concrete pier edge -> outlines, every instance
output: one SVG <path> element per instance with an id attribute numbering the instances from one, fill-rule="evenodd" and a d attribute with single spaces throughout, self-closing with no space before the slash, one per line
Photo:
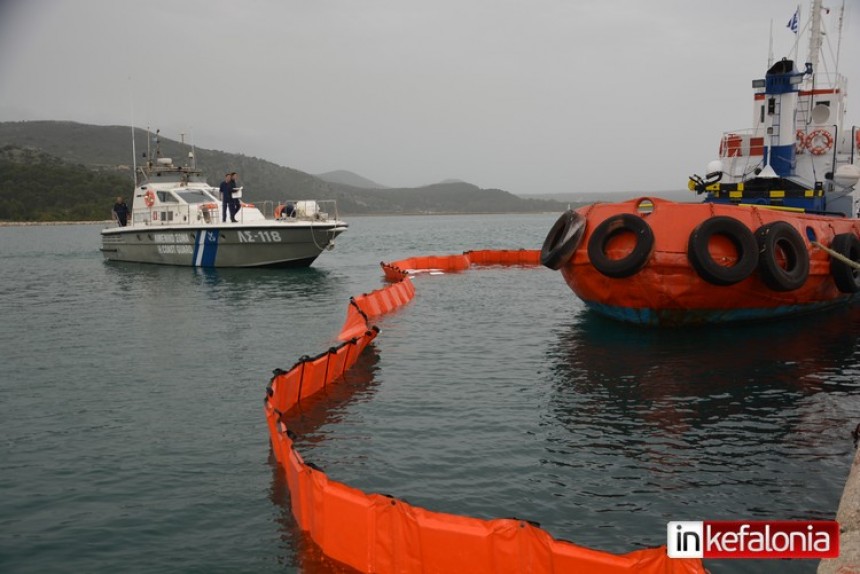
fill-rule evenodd
<path id="1" fill-rule="evenodd" d="M 838 508 L 836 518 L 840 526 L 840 554 L 838 558 L 821 560 L 817 570 L 818 574 L 860 574 L 860 448 L 855 454 Z"/>

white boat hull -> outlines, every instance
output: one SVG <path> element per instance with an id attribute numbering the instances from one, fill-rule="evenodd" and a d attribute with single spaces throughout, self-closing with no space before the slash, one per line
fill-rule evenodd
<path id="1" fill-rule="evenodd" d="M 102 230 L 102 251 L 106 260 L 198 267 L 307 267 L 332 243 L 338 235 L 347 229 L 346 224 L 340 221 L 320 222 L 269 222 L 251 225 L 157 226 L 134 226 Z"/>

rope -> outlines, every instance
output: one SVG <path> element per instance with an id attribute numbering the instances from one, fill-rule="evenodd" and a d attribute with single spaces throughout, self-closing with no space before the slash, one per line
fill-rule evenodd
<path id="1" fill-rule="evenodd" d="M 844 263 L 852 268 L 856 270 L 860 270 L 860 263 L 856 262 L 834 250 L 827 247 L 816 241 L 811 241 L 810 244 L 819 248 L 825 252 L 833 258 L 838 260 Z"/>

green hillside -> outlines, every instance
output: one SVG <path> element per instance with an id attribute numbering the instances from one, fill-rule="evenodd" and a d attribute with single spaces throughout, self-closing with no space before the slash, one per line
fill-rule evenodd
<path id="1" fill-rule="evenodd" d="M 96 219 L 105 219 L 112 203 L 110 197 L 118 195 L 130 196 L 132 185 L 131 127 L 121 126 L 100 126 L 58 121 L 30 121 L 26 122 L 0 122 L 0 148 L 6 149 L 3 172 L 12 168 L 16 178 L 16 186 L 0 183 L 4 206 L 0 213 L 0 220 L 58 220 L 57 205 L 69 206 L 62 213 L 70 220 L 87 219 L 81 214 L 98 212 Z M 248 201 L 299 199 L 336 199 L 340 214 L 487 213 L 561 211 L 567 204 L 550 200 L 524 199 L 501 190 L 488 190 L 463 182 L 455 182 L 408 189 L 367 189 L 323 180 L 301 171 L 278 165 L 264 159 L 216 150 L 195 148 L 196 163 L 212 185 L 217 185 L 225 171 L 238 171 Z M 188 161 L 189 146 L 165 137 L 159 137 L 161 155 L 182 164 Z M 134 135 L 139 164 L 146 160 L 142 156 L 147 149 L 147 131 L 136 128 Z M 89 180 L 91 185 L 88 191 L 70 192 L 69 181 L 76 185 Z M 94 209 L 96 201 L 105 201 L 99 210 Z M 38 204 L 52 207 L 43 210 Z"/>
<path id="2" fill-rule="evenodd" d="M 0 153 L 0 221 L 92 221 L 110 219 L 112 206 L 117 195 L 128 196 L 130 176 L 109 172 L 95 171 L 84 166 L 67 163 L 58 158 L 32 148 L 19 148 L 12 146 L 2 146 Z"/>

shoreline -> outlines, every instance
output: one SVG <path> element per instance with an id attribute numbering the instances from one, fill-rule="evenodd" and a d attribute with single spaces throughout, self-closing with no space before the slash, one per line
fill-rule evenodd
<path id="1" fill-rule="evenodd" d="M 519 211 L 517 212 L 435 212 L 431 213 L 421 212 L 385 213 L 342 214 L 338 217 L 376 217 L 399 216 L 444 216 L 459 215 L 463 216 L 482 215 L 527 215 L 531 214 L 538 215 L 558 214 L 560 212 L 552 211 Z M 0 221 L 0 227 L 54 226 L 67 225 L 94 225 L 98 224 L 109 225 L 113 223 L 113 220 L 99 220 L 95 221 Z"/>
<path id="2" fill-rule="evenodd" d="M 111 220 L 103 220 L 99 221 L 23 221 L 19 222 L 13 221 L 0 221 L 0 227 L 18 227 L 41 226 L 81 225 L 95 225 L 97 224 L 108 225 L 114 222 Z"/>

